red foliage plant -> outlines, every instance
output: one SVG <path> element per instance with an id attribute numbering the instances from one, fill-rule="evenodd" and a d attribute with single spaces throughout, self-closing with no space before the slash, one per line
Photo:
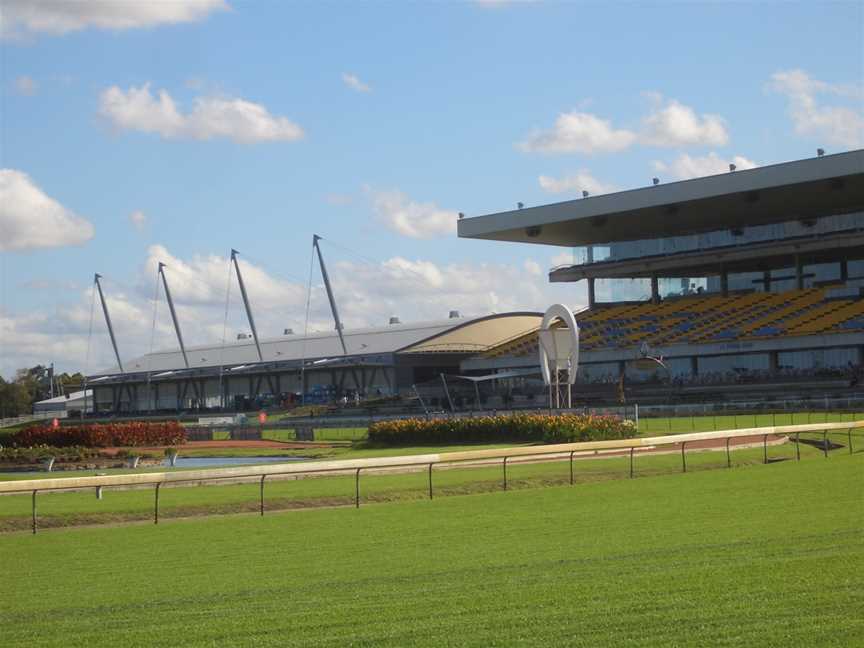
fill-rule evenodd
<path id="1" fill-rule="evenodd" d="M 175 421 L 161 422 L 133 421 L 118 423 L 65 426 L 54 429 L 43 426 L 32 426 L 24 429 L 13 435 L 10 440 L 10 445 L 14 447 L 33 447 L 39 445 L 47 445 L 57 447 L 79 446 L 88 447 L 168 446 L 186 443 L 186 432 L 182 425 Z"/>

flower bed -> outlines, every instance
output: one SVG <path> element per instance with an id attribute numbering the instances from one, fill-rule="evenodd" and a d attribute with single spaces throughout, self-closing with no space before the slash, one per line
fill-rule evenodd
<path id="1" fill-rule="evenodd" d="M 32 426 L 18 432 L 9 438 L 9 445 L 21 448 L 44 445 L 56 447 L 81 446 L 90 448 L 97 447 L 138 446 L 161 446 L 182 444 L 186 442 L 185 428 L 175 421 L 163 422 L 136 422 L 81 425 L 60 427 L 56 429 L 43 426 Z"/>
<path id="2" fill-rule="evenodd" d="M 612 416 L 579 415 L 573 414 L 513 414 L 471 418 L 437 419 L 407 419 L 375 422 L 369 427 L 368 438 L 369 442 L 385 445 L 428 445 L 460 443 L 534 442 L 559 443 L 629 438 L 636 434 L 634 423 Z"/>

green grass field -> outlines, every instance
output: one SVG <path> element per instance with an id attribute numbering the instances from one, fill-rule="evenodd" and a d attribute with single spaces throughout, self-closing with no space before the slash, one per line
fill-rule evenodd
<path id="1" fill-rule="evenodd" d="M 864 454 L 837 454 L 830 458 L 604 482 L 341 509 L 324 509 L 259 516 L 238 515 L 144 525 L 56 530 L 33 536 L 23 533 L 0 535 L 4 580 L 0 617 L 4 646 L 178 646 L 182 645 L 533 646 L 860 646 L 864 631 Z"/>

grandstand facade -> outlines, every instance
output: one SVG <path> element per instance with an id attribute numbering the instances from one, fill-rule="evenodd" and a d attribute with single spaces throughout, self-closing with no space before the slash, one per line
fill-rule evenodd
<path id="1" fill-rule="evenodd" d="M 87 377 L 88 389 L 92 389 L 92 400 L 88 405 L 95 414 L 136 413 L 165 413 L 181 411 L 245 411 L 271 407 L 281 408 L 302 403 L 328 403 L 404 396 L 416 392 L 415 385 L 439 381 L 441 374 L 457 374 L 460 361 L 538 329 L 543 314 L 537 312 L 514 312 L 463 319 L 454 311 L 447 320 L 421 323 L 393 322 L 390 326 L 343 331 L 344 350 L 336 330 L 304 336 L 291 334 L 261 340 L 262 360 L 249 338 L 222 345 L 186 347 L 187 367 L 181 349 L 155 352 L 124 362 L 124 370 L 115 365 Z"/>
<path id="2" fill-rule="evenodd" d="M 620 383 L 645 356 L 661 358 L 666 379 L 678 385 L 766 384 L 819 376 L 854 389 L 864 361 L 864 150 L 849 152 L 593 197 L 459 220 L 459 236 L 572 248 L 573 263 L 550 270 L 550 282 L 583 282 L 589 307 L 577 315 L 581 336 L 580 383 Z M 532 332 L 463 362 L 462 370 L 482 373 L 526 368 L 537 364 L 537 332 Z M 654 382 L 663 378 L 655 370 L 650 377 Z"/>

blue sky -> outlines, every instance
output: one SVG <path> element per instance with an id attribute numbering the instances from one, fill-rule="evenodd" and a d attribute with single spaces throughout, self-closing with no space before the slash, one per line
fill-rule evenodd
<path id="1" fill-rule="evenodd" d="M 819 145 L 831 152 L 861 147 L 864 10 L 861 3 L 672 4 L 668 3 L 296 3 L 177 0 L 151 9 L 107 2 L 101 7 L 9 1 L 2 28 L 2 167 L 7 170 L 0 216 L 3 229 L 0 372 L 8 376 L 17 366 L 53 360 L 68 370 L 106 361 L 104 334 L 86 351 L 92 272 L 105 274 L 126 356 L 172 343 L 169 322 L 157 312 L 157 332 L 151 337 L 153 263 L 165 259 L 193 344 L 222 336 L 226 266 L 214 257 L 237 247 L 262 281 L 249 291 L 260 306 L 263 334 L 305 326 L 305 288 L 313 232 L 338 245 L 324 244 L 349 325 L 383 324 L 391 313 L 408 320 L 445 316 L 449 305 L 470 313 L 543 307 L 555 298 L 576 305 L 585 298 L 581 286 L 547 286 L 545 272 L 565 250 L 456 239 L 451 226 L 456 211 L 471 215 L 574 198 L 586 187 L 595 192 L 646 185 L 655 174 L 667 181 L 715 171 L 734 159 L 742 168 L 811 156 Z M 88 222 L 92 235 L 53 236 L 39 218 L 45 212 Z M 326 305 L 316 288 L 311 316 L 313 327 L 328 328 Z M 243 330 L 242 315 L 232 301 L 228 331 Z M 175 111 L 160 112 L 159 91 L 169 96 Z"/>

